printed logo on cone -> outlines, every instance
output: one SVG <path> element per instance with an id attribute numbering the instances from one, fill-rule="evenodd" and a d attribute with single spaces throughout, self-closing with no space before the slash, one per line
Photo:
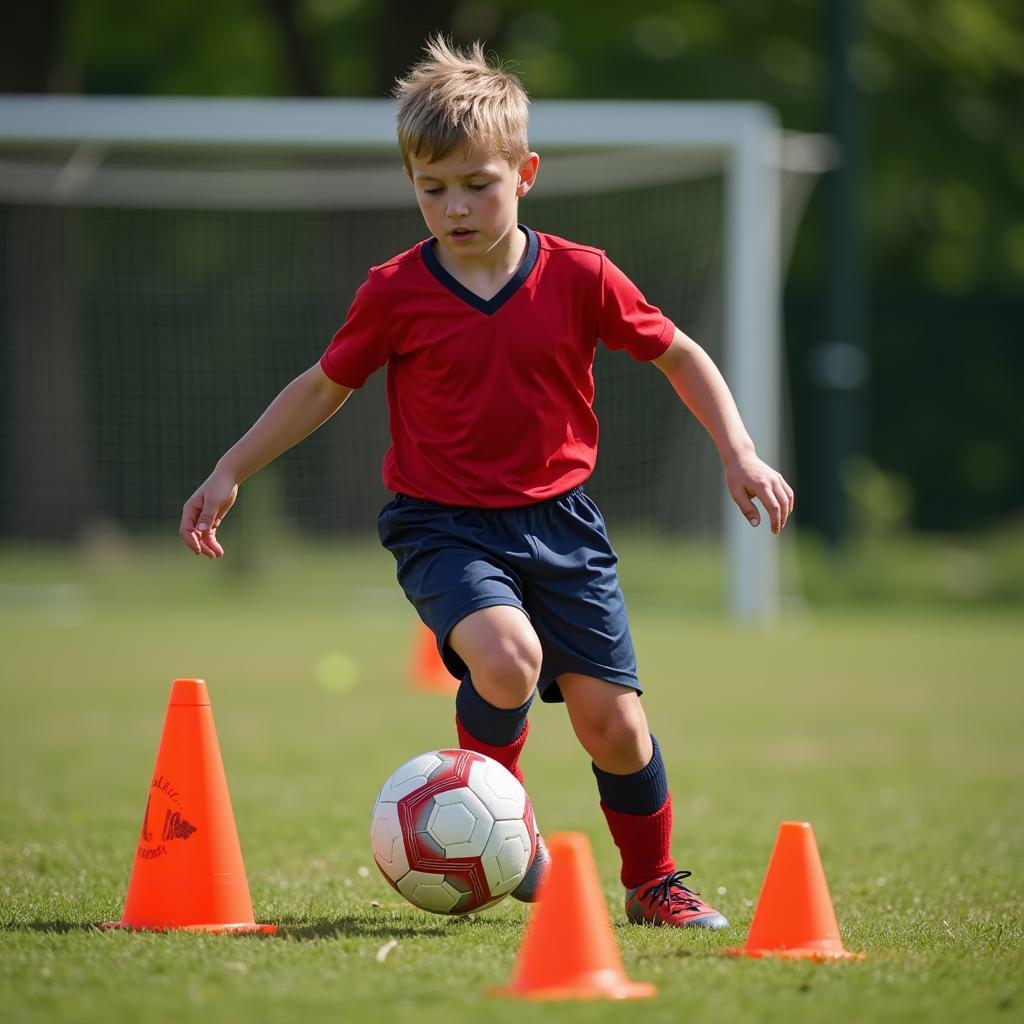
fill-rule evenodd
<path id="1" fill-rule="evenodd" d="M 168 855 L 175 842 L 188 840 L 199 829 L 183 815 L 184 807 L 180 793 L 171 780 L 162 775 L 152 778 L 149 797 L 147 801 L 137 853 L 138 859 L 151 860 Z"/>

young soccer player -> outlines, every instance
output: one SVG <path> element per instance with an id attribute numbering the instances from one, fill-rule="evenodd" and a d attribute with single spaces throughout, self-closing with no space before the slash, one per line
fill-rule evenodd
<path id="1" fill-rule="evenodd" d="M 392 445 L 383 461 L 384 482 L 396 495 L 379 513 L 379 535 L 396 559 L 398 579 L 424 622 L 434 631 L 444 663 L 462 681 L 455 702 L 459 746 L 490 755 L 523 780 L 518 761 L 529 731 L 528 712 L 536 692 L 547 702 L 565 702 L 574 732 L 592 759 L 603 813 L 620 854 L 627 915 L 631 921 L 685 927 L 724 928 L 728 921 L 685 885 L 671 853 L 672 803 L 661 752 L 648 727 L 616 565 L 600 511 L 582 489 L 595 464 L 597 436 L 592 369 L 597 342 L 655 366 L 705 427 L 720 451 L 729 492 L 753 527 L 760 523 L 759 500 L 774 532 L 781 530 L 793 508 L 793 492 L 782 476 L 758 458 L 725 382 L 707 354 L 648 302 L 601 250 L 531 230 L 518 223 L 518 200 L 536 184 L 540 159 L 527 144 L 527 96 L 516 77 L 488 62 L 479 43 L 463 52 L 436 38 L 397 89 L 399 149 L 430 237 L 371 271 L 321 359 L 287 386 L 184 505 L 180 535 L 193 552 L 217 559 L 225 553 L 216 533 L 245 479 L 328 420 L 374 370 L 386 364 Z M 513 895 L 531 901 L 550 861 L 541 841 L 533 868 Z"/>

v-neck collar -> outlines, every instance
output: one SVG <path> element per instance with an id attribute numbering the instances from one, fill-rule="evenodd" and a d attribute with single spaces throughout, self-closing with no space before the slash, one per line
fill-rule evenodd
<path id="1" fill-rule="evenodd" d="M 443 286 L 459 299 L 487 316 L 493 315 L 515 294 L 528 278 L 536 262 L 539 249 L 539 240 L 537 234 L 524 224 L 518 226 L 527 236 L 526 252 L 519 266 L 508 282 L 491 299 L 486 300 L 462 284 L 442 266 L 435 252 L 437 239 L 433 237 L 427 240 L 422 247 L 423 259 L 428 269 L 439 282 Z"/>

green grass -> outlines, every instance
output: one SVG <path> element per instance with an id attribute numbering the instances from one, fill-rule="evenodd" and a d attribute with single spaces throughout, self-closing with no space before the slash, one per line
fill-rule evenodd
<path id="1" fill-rule="evenodd" d="M 436 918 L 407 908 L 371 865 L 367 836 L 369 808 L 382 778 L 413 753 L 455 742 L 450 701 L 410 690 L 406 669 L 414 619 L 392 579 L 389 555 L 372 547 L 278 551 L 261 573 L 250 575 L 171 551 L 105 551 L 73 560 L 63 552 L 0 555 L 0 721 L 0 1003 L 5 1021 L 213 1020 L 450 1021 L 486 1013 L 488 1020 L 624 1021 L 637 1005 L 558 1004 L 542 1008 L 483 996 L 510 977 L 526 914 L 513 900 L 465 921 Z M 734 921 L 727 934 L 692 936 L 625 925 L 614 852 L 603 826 L 587 759 L 572 738 L 561 707 L 537 707 L 524 765 L 544 830 L 580 830 L 590 837 L 628 975 L 659 985 L 659 995 L 640 1010 L 649 1021 L 1008 1021 L 1022 1016 L 1024 839 L 1020 606 L 945 599 L 921 604 L 877 603 L 855 586 L 768 631 L 739 628 L 705 610 L 716 589 L 713 561 L 696 552 L 625 544 L 622 560 L 650 719 L 666 754 L 675 799 L 677 853 L 703 892 Z M 171 678 L 194 675 L 207 678 L 258 918 L 282 925 L 277 938 L 104 933 L 94 926 L 120 914 Z M 814 824 L 846 947 L 868 953 L 865 962 L 828 965 L 732 960 L 718 950 L 744 941 L 779 821 L 804 818 Z M 348 655 L 358 667 L 353 687 L 323 687 L 316 664 L 331 653 Z M 391 938 L 399 942 L 382 964 L 374 955 Z M 812 570 L 811 591 L 828 575 Z"/>

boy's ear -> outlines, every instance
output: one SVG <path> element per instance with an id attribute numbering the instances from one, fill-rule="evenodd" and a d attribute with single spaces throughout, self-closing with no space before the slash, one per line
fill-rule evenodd
<path id="1" fill-rule="evenodd" d="M 518 180 L 516 190 L 517 197 L 525 196 L 535 184 L 539 168 L 540 158 L 536 152 L 530 152 L 524 159 L 518 170 Z"/>

